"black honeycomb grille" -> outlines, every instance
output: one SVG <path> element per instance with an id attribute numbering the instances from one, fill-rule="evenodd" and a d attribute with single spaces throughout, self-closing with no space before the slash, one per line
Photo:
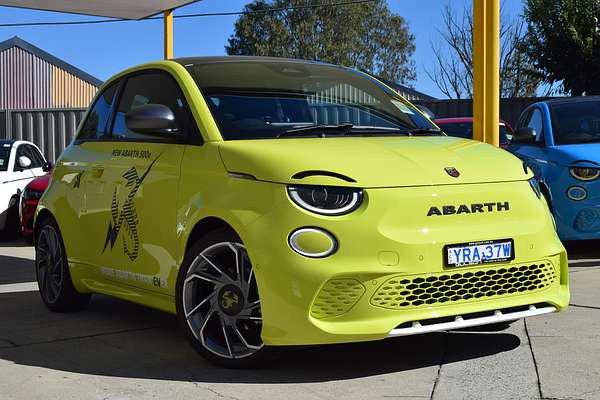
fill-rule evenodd
<path id="1" fill-rule="evenodd" d="M 379 287 L 371 299 L 371 305 L 391 309 L 402 309 L 431 306 L 452 303 L 460 303 L 543 290 L 553 284 L 556 278 L 555 270 L 550 263 L 540 263 L 531 265 L 507 267 L 482 270 L 412 276 L 408 277 L 398 276 L 389 279 Z"/>

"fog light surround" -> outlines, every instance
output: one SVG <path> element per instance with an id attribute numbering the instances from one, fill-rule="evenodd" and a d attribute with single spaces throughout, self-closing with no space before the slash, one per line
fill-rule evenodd
<path id="1" fill-rule="evenodd" d="M 303 256 L 311 258 L 324 258 L 334 254 L 338 247 L 338 243 L 335 237 L 330 233 L 323 229 L 314 227 L 306 227 L 304 228 L 300 228 L 292 232 L 288 238 L 288 244 L 295 252 Z"/>
<path id="2" fill-rule="evenodd" d="M 588 196 L 588 193 L 586 189 L 580 186 L 570 186 L 567 191 L 567 195 L 571 200 L 576 201 L 581 201 L 585 200 Z"/>

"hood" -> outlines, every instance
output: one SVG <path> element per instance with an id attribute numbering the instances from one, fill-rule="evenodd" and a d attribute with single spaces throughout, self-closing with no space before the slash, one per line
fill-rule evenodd
<path id="1" fill-rule="evenodd" d="M 225 141 L 218 146 L 227 171 L 234 173 L 250 174 L 259 180 L 281 183 L 371 187 L 390 187 L 459 184 L 524 180 L 531 177 L 524 172 L 523 163 L 508 152 L 489 145 L 469 140 L 449 137 L 356 137 L 276 139 Z M 461 174 L 457 177 L 452 177 L 446 168 L 454 168 Z"/>
<path id="2" fill-rule="evenodd" d="M 570 166 L 576 163 L 581 164 L 590 164 L 587 166 L 600 166 L 600 143 L 588 143 L 584 144 L 577 144 L 556 146 L 551 148 L 552 155 L 552 159 L 560 165 Z"/>

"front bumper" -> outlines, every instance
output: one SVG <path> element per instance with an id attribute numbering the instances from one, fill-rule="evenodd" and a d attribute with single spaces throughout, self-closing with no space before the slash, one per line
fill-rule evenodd
<path id="1" fill-rule="evenodd" d="M 562 240 L 591 240 L 600 239 L 600 179 L 587 182 L 575 179 L 570 175 L 568 167 L 561 166 L 548 171 L 547 183 L 550 187 L 552 198 L 553 211 L 556 219 L 558 233 Z M 586 199 L 578 201 L 568 197 L 568 190 L 573 187 L 583 188 L 587 194 Z"/>
<path id="2" fill-rule="evenodd" d="M 299 345 L 353 342 L 383 339 L 394 335 L 403 325 L 445 318 L 454 319 L 458 316 L 544 304 L 543 308 L 565 309 L 569 303 L 568 265 L 566 253 L 556 234 L 545 204 L 536 198 L 527 182 L 477 185 L 477 191 L 473 193 L 474 188 L 444 187 L 400 188 L 368 190 L 365 204 L 352 214 L 333 218 L 313 215 L 302 210 L 286 200 L 275 202 L 270 212 L 252 221 L 242 238 L 255 268 L 261 299 L 263 322 L 262 339 L 266 345 Z M 509 238 L 515 240 L 516 258 L 513 262 L 460 268 L 445 268 L 442 258 L 443 248 L 447 244 Z M 287 237 L 294 229 L 315 225 L 333 234 L 340 243 L 337 252 L 328 258 L 310 259 L 294 252 L 287 243 Z M 431 202 L 439 199 L 442 203 L 477 202 L 497 199 L 499 193 L 513 205 L 510 213 L 459 215 L 449 218 L 426 218 L 426 214 Z M 402 207 L 395 206 L 400 198 L 403 202 Z"/>

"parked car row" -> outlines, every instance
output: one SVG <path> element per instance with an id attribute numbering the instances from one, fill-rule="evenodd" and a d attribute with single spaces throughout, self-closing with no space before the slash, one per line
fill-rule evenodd
<path id="1" fill-rule="evenodd" d="M 541 191 L 549 206 L 555 219 L 559 235 L 562 240 L 583 240 L 600 239 L 600 97 L 590 96 L 553 99 L 533 104 L 522 112 L 515 132 L 505 121 L 500 121 L 500 145 L 521 159 L 525 165 L 533 170 L 539 182 Z M 466 138 L 473 138 L 473 118 L 440 118 L 433 120 L 447 135 Z"/>
<path id="2" fill-rule="evenodd" d="M 11 239 L 22 233 L 25 238 L 31 240 L 32 236 L 33 217 L 37 203 L 47 186 L 49 178 L 48 173 L 50 165 L 36 145 L 28 141 L 0 140 L 0 231 L 5 239 Z"/>

